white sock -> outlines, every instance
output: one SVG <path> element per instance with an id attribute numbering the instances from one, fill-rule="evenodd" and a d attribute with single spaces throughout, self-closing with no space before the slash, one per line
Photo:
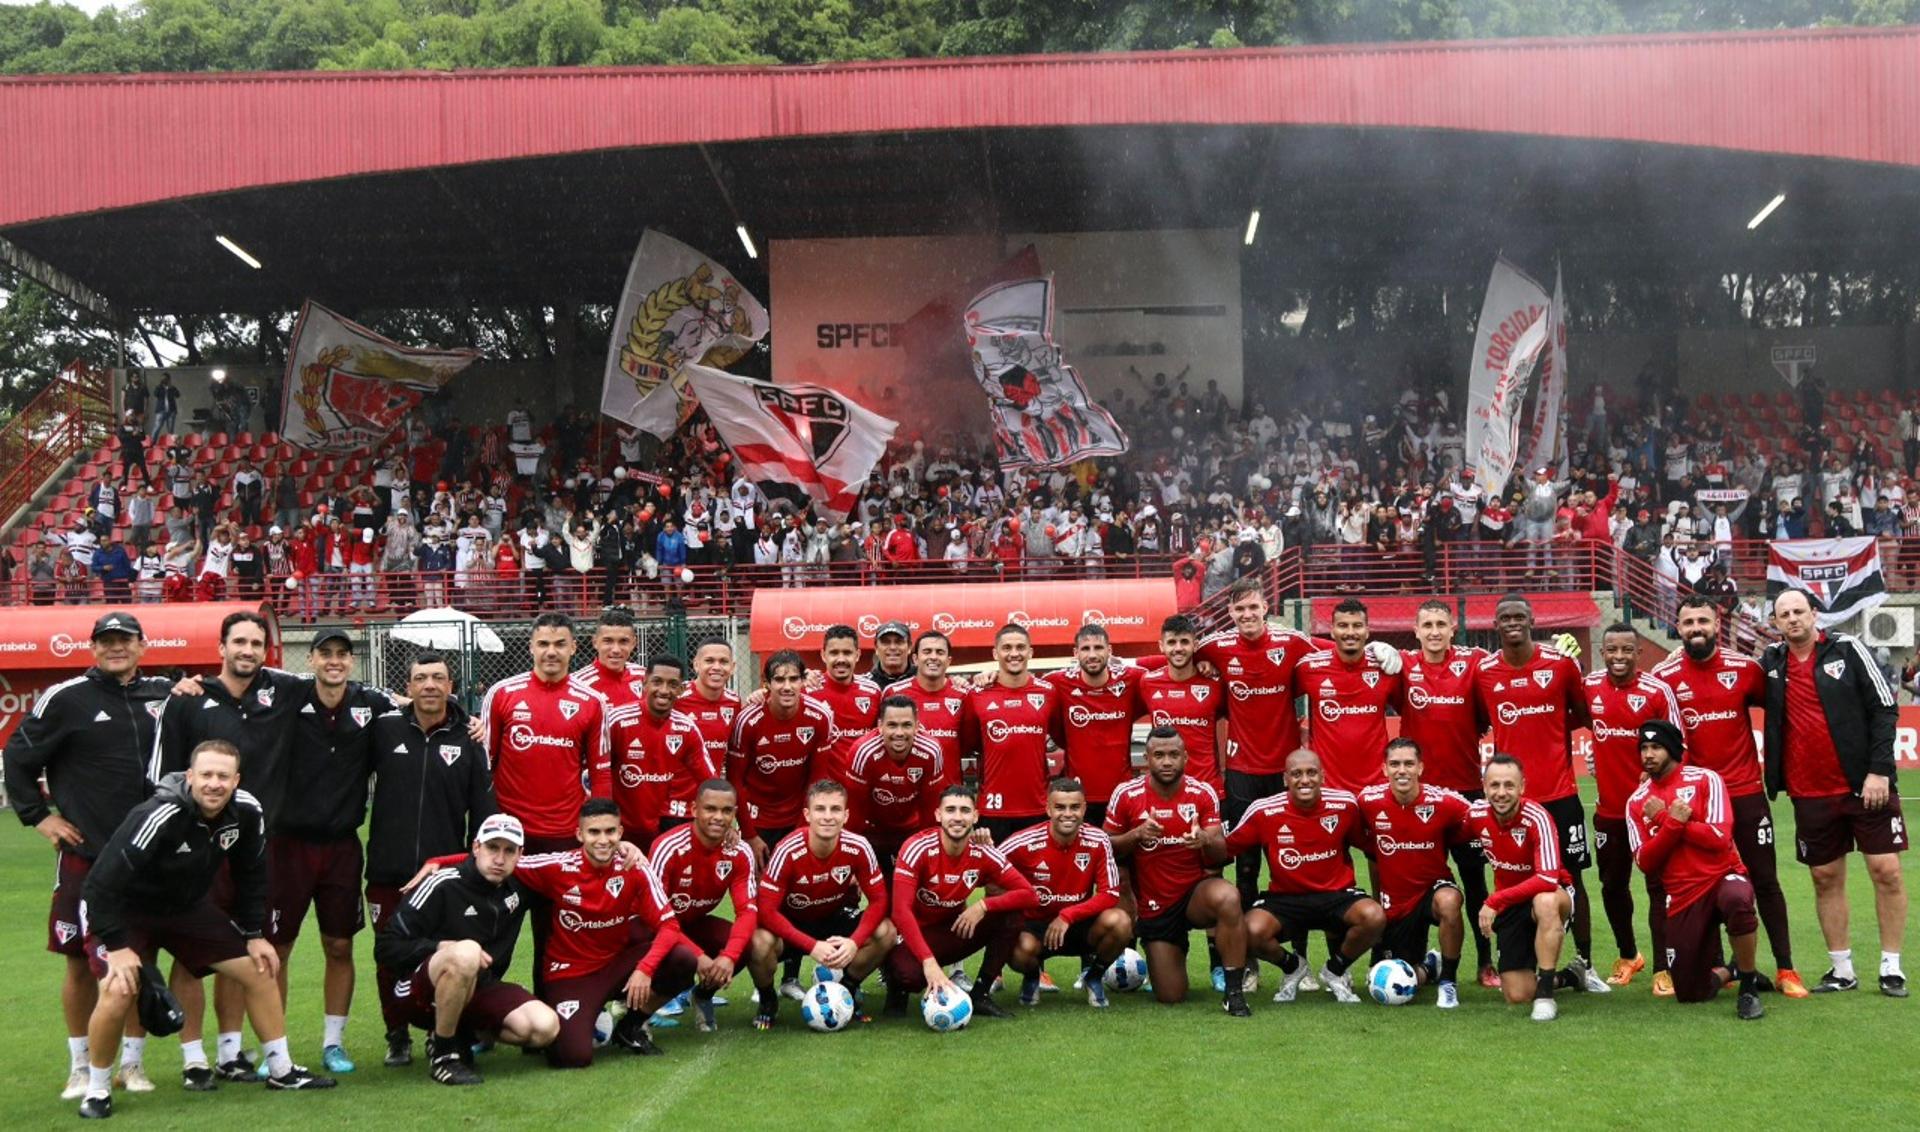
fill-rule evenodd
<path id="1" fill-rule="evenodd" d="M 141 1067 L 143 1064 L 145 1037 L 125 1037 L 123 1041 L 121 1053 L 121 1067 Z"/>
<path id="2" fill-rule="evenodd" d="M 291 1071 L 293 1064 L 289 1055 L 287 1038 L 284 1037 L 263 1043 L 263 1051 L 271 1077 L 280 1077 Z"/>
<path id="3" fill-rule="evenodd" d="M 89 1065 L 89 1038 L 85 1035 L 77 1037 L 70 1036 L 67 1040 L 69 1048 L 71 1066 L 76 1069 Z"/>
<path id="4" fill-rule="evenodd" d="M 88 1065 L 89 1083 L 87 1091 L 87 1096 L 111 1096 L 111 1067 L 95 1067 Z"/>
<path id="5" fill-rule="evenodd" d="M 1882 950 L 1879 972 L 1881 976 L 1902 976 L 1899 952 Z"/>
<path id="6" fill-rule="evenodd" d="M 323 1047 L 344 1045 L 344 1034 L 349 1018 L 345 1015 L 329 1015 L 324 1015 L 324 1032 Z"/>
<path id="7" fill-rule="evenodd" d="M 243 1052 L 243 1034 L 237 1032 L 218 1032 L 217 1037 L 217 1060 L 223 1065 L 241 1056 Z"/>
<path id="8" fill-rule="evenodd" d="M 202 1040 L 182 1041 L 181 1052 L 184 1066 L 189 1067 L 199 1066 L 204 1067 L 208 1064 Z"/>
<path id="9" fill-rule="evenodd" d="M 1853 965 L 1851 949 L 1829 950 L 1830 962 L 1833 972 L 1837 978 L 1846 979 L 1852 979 L 1856 977 Z"/>

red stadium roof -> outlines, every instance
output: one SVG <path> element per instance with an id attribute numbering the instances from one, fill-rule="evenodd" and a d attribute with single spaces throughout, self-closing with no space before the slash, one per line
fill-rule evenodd
<path id="1" fill-rule="evenodd" d="M 0 226 L 255 187 L 495 161 L 628 148 L 923 131 L 1198 124 L 1434 129 L 1653 143 L 1920 166 L 1920 28 L 1725 34 L 863 63 L 820 67 L 34 77 L 0 79 L 0 150 L 32 157 L 0 164 Z"/>

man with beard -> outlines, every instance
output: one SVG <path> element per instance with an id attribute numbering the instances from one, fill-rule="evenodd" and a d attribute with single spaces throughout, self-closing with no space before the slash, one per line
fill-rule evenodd
<path id="1" fill-rule="evenodd" d="M 1358 796 L 1362 819 L 1369 834 L 1379 903 L 1387 919 L 1375 956 L 1399 958 L 1413 966 L 1418 981 L 1437 984 L 1436 1007 L 1449 1010 L 1458 1006 L 1457 975 L 1465 932 L 1462 895 L 1448 868 L 1448 851 L 1456 845 L 1471 844 L 1465 829 L 1471 805 L 1461 794 L 1422 782 L 1423 758 L 1419 744 L 1403 736 L 1388 742 L 1385 752 L 1385 782 L 1366 787 Z M 1439 951 L 1427 950 L 1429 928 L 1439 927 Z"/>
<path id="2" fill-rule="evenodd" d="M 849 774 L 847 828 L 868 838 L 885 872 L 891 873 L 899 848 L 910 836 L 934 824 L 940 792 L 947 777 L 940 747 L 919 724 L 914 701 L 903 695 L 890 695 L 882 702 L 879 729 L 855 750 Z"/>
<path id="3" fill-rule="evenodd" d="M 1468 819 L 1468 833 L 1477 841 L 1494 873 L 1494 889 L 1479 914 L 1480 930 L 1496 939 L 1502 992 L 1507 1003 L 1516 1005 L 1532 999 L 1532 1020 L 1553 1021 L 1558 1015 L 1553 993 L 1560 980 L 1557 969 L 1567 925 L 1574 908 L 1568 874 L 1560 864 L 1561 838 L 1548 811 L 1539 803 L 1528 799 L 1524 769 L 1520 759 L 1498 752 L 1487 761 L 1483 779 L 1484 800 L 1473 802 Z"/>
<path id="4" fill-rule="evenodd" d="M 1010 964 L 1023 975 L 1019 1001 L 1029 1007 L 1039 1004 L 1044 959 L 1052 955 L 1068 955 L 1085 963 L 1081 980 L 1093 1008 L 1108 1006 L 1103 979 L 1105 971 L 1133 938 L 1132 919 L 1119 905 L 1119 876 L 1109 835 L 1087 824 L 1086 792 L 1078 780 L 1064 776 L 1049 784 L 1048 820 L 1012 836 L 1004 848 L 1009 862 L 1034 885 L 1039 901 L 1038 914 L 1029 916 L 1019 933 Z"/>
<path id="5" fill-rule="evenodd" d="M 915 671 L 911 677 L 884 686 L 884 697 L 904 696 L 913 703 L 920 731 L 938 745 L 942 758 L 942 778 L 938 789 L 961 782 L 960 722 L 969 690 L 946 675 L 952 652 L 950 640 L 939 631 L 927 631 L 913 645 Z"/>

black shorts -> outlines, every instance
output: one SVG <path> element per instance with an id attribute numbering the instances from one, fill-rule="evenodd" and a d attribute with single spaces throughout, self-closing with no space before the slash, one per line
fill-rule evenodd
<path id="1" fill-rule="evenodd" d="M 805 919 L 790 917 L 791 922 L 795 928 L 816 940 L 821 940 L 837 936 L 852 938 L 860 923 L 863 913 L 861 907 L 849 905 L 823 916 Z M 806 953 L 792 944 L 783 942 L 781 959 L 797 959 L 805 957 Z"/>
<path id="2" fill-rule="evenodd" d="M 1090 941 L 1090 934 L 1098 917 L 1087 917 L 1070 924 L 1061 947 L 1056 949 L 1043 947 L 1052 918 L 1030 920 L 1021 925 L 1020 932 L 1031 935 L 1042 944 L 1042 958 L 1057 955 L 1080 957 L 1093 954 L 1094 948 Z"/>
<path id="3" fill-rule="evenodd" d="M 49 916 L 47 950 L 73 958 L 85 958 L 87 954 L 81 926 L 81 901 L 84 882 L 93 862 L 69 850 L 63 849 L 56 853 L 56 875 Z"/>
<path id="4" fill-rule="evenodd" d="M 364 850 L 354 834 L 335 841 L 314 841 L 278 835 L 269 838 L 270 899 L 266 938 L 277 945 L 291 945 L 298 938 L 309 904 L 313 906 L 321 935 L 327 938 L 350 938 L 366 925 L 360 891 Z"/>
<path id="5" fill-rule="evenodd" d="M 1724 926 L 1729 937 L 1755 933 L 1759 927 L 1752 884 L 1746 877 L 1731 873 L 1720 880 L 1713 889 L 1680 910 L 1666 912 L 1665 940 L 1667 968 L 1673 982 L 1677 1002 L 1701 1002 L 1711 1000 L 1720 989 L 1712 969 L 1724 965 L 1719 929 Z"/>
<path id="6" fill-rule="evenodd" d="M 1193 923 L 1188 916 L 1188 906 L 1199 885 L 1197 884 L 1180 901 L 1157 916 L 1139 918 L 1135 926 L 1135 937 L 1143 945 L 1154 942 L 1175 945 L 1184 954 L 1189 950 L 1191 933 L 1204 929 Z"/>
<path id="7" fill-rule="evenodd" d="M 1513 971 L 1532 971 L 1537 969 L 1537 956 L 1535 946 L 1536 924 L 1533 915 L 1532 904 L 1530 900 L 1504 910 L 1496 917 L 1493 936 L 1498 948 L 1497 969 L 1503 973 Z"/>
<path id="8" fill-rule="evenodd" d="M 1237 823 L 1255 801 L 1286 792 L 1284 774 L 1258 775 L 1226 770 L 1225 775 L 1226 793 L 1222 802 L 1222 816 L 1229 827 Z"/>
<path id="9" fill-rule="evenodd" d="M 1417 967 L 1426 955 L 1431 928 L 1438 923 L 1434 910 L 1435 894 L 1444 889 L 1459 892 L 1458 886 L 1450 879 L 1442 879 L 1434 883 L 1412 910 L 1396 919 L 1389 920 L 1375 949 L 1378 956 L 1384 958 L 1399 958 Z"/>
<path id="10" fill-rule="evenodd" d="M 1345 929 L 1344 913 L 1359 901 L 1371 899 L 1370 895 L 1356 886 L 1330 892 L 1298 893 L 1264 892 L 1255 900 L 1250 910 L 1264 911 L 1278 921 L 1285 931 L 1310 931 L 1316 929 L 1338 931 Z"/>
<path id="11" fill-rule="evenodd" d="M 1584 807 L 1578 795 L 1570 796 L 1541 804 L 1559 831 L 1562 867 L 1570 871 L 1582 871 L 1591 866 L 1591 859 Z"/>
<path id="12" fill-rule="evenodd" d="M 979 824 L 991 833 L 996 848 L 1001 846 L 1014 835 L 1036 824 L 1047 820 L 1042 816 L 991 816 L 981 818 Z"/>
<path id="13" fill-rule="evenodd" d="M 1103 827 L 1108 806 L 1108 802 L 1102 801 L 1088 801 L 1086 805 L 1084 823 L 1088 828 L 1099 829 Z"/>
<path id="14" fill-rule="evenodd" d="M 1812 866 L 1827 864 L 1856 849 L 1865 854 L 1874 855 L 1905 852 L 1909 844 L 1898 795 L 1891 795 L 1887 804 L 1877 811 L 1866 810 L 1857 794 L 1830 797 L 1793 798 L 1796 827 L 1796 855 L 1800 863 Z"/>
<path id="15" fill-rule="evenodd" d="M 205 896 L 199 903 L 184 911 L 160 915 L 131 911 L 124 913 L 124 931 L 127 945 L 149 963 L 163 949 L 197 977 L 206 978 L 218 963 L 246 956 L 248 942 L 227 912 Z M 85 936 L 87 959 L 96 978 L 104 978 L 107 972 L 107 947 L 90 933 Z"/>

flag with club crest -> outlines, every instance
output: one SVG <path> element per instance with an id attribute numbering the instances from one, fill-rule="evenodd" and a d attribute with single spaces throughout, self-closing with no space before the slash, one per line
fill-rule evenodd
<path id="1" fill-rule="evenodd" d="M 380 445 L 392 434 L 425 396 L 441 388 L 482 356 L 478 350 L 405 347 L 310 300 L 303 306 L 293 332 L 285 377 L 280 434 L 287 441 L 305 450 L 341 452 Z"/>
<path id="2" fill-rule="evenodd" d="M 1051 276 L 1001 282 L 973 297 L 963 318 L 975 378 L 988 396 L 1000 466 L 1005 469 L 1059 467 L 1089 457 L 1121 454 L 1128 450 L 1128 439 L 1108 411 L 1092 401 L 1082 379 L 1065 361 L 1054 339 L 1054 284 Z"/>
<path id="3" fill-rule="evenodd" d="M 877 415 L 838 391 L 808 384 L 775 384 L 744 378 L 697 364 L 682 368 L 690 389 L 739 465 L 739 471 L 771 498 L 787 499 L 802 507 L 810 503 L 817 513 L 838 520 L 850 510 L 897 428 L 896 422 Z"/>
<path id="4" fill-rule="evenodd" d="M 1770 542 L 1767 586 L 1770 599 L 1791 588 L 1802 590 L 1811 595 L 1819 628 L 1828 628 L 1878 607 L 1889 597 L 1882 572 L 1878 540 L 1869 536 L 1833 539 L 1776 540 Z"/>

